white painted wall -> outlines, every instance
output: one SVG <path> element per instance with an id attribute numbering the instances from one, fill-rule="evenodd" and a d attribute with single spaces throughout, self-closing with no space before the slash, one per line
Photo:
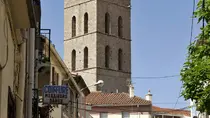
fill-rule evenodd
<path id="1" fill-rule="evenodd" d="M 142 114 L 139 112 L 132 112 L 134 113 L 130 113 L 130 118 L 151 118 L 151 115 L 149 114 Z M 108 118 L 122 118 L 122 113 L 108 113 Z M 91 113 L 91 116 L 94 118 L 100 118 L 100 113 Z"/>
<path id="2" fill-rule="evenodd" d="M 189 116 L 183 116 L 183 118 L 192 118 Z"/>
<path id="3" fill-rule="evenodd" d="M 150 114 L 146 113 L 142 114 L 141 112 L 132 112 L 134 113 L 130 113 L 130 118 L 152 118 Z M 122 118 L 122 113 L 108 113 L 108 118 Z M 100 118 L 100 113 L 90 113 L 90 115 L 94 118 Z M 189 116 L 184 116 L 181 118 L 192 118 Z"/>

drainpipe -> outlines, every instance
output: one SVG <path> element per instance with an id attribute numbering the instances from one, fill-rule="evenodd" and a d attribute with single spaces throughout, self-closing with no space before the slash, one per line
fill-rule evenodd
<path id="1" fill-rule="evenodd" d="M 27 114 L 28 118 L 32 118 L 32 94 L 33 90 L 32 92 L 34 77 L 34 70 L 35 54 L 34 55 L 35 51 L 35 30 L 34 28 L 30 28 L 30 32 L 29 45 L 30 46 L 29 49 L 30 47 L 29 54 L 29 75 L 28 90 L 28 95 L 27 110 Z"/>
<path id="2" fill-rule="evenodd" d="M 35 41 L 35 71 L 34 86 L 33 85 L 34 90 L 33 88 L 34 95 L 33 100 L 34 98 L 33 107 L 33 118 L 38 118 L 38 113 L 39 115 L 38 110 L 39 110 L 38 107 L 39 96 L 38 95 L 38 78 L 39 72 L 38 72 L 40 64 L 39 53 L 39 45 L 41 40 L 40 37 L 40 28 L 39 30 L 40 25 L 38 21 L 35 35 L 36 34 L 35 38 L 36 36 Z"/>
<path id="3" fill-rule="evenodd" d="M 30 29 L 27 29 L 27 34 L 26 38 L 28 38 L 28 40 L 26 40 L 26 51 L 25 49 L 26 55 L 26 59 L 25 57 L 26 62 L 26 66 L 25 70 L 27 74 L 25 78 L 25 89 L 24 93 L 25 91 L 24 104 L 24 109 L 25 115 L 24 113 L 24 118 L 28 118 L 27 114 L 28 116 L 27 111 L 28 107 L 27 102 L 28 104 L 28 86 L 29 72 L 29 64 L 30 66 L 29 61 L 29 55 L 28 57 L 30 48 L 28 47 L 30 47 L 29 44 L 29 39 Z"/>
<path id="4" fill-rule="evenodd" d="M 78 110 L 79 112 L 78 106 L 79 102 L 78 104 L 79 100 L 79 96 L 80 95 L 76 94 L 76 118 L 78 118 L 78 112 L 79 114 Z"/>
<path id="5" fill-rule="evenodd" d="M 19 84 L 20 88 L 18 90 L 18 95 L 21 97 L 16 100 L 17 102 L 17 110 L 16 114 L 17 118 L 23 118 L 23 105 L 24 101 L 23 103 L 24 95 L 25 87 L 26 71 L 26 42 L 24 42 L 21 46 L 21 52 L 22 58 L 23 60 L 21 61 L 22 65 L 21 63 L 20 78 L 19 82 L 20 86 Z M 26 30 L 24 30 L 25 37 L 27 38 L 26 40 L 28 40 L 28 38 L 27 35 L 25 35 L 29 32 Z"/>

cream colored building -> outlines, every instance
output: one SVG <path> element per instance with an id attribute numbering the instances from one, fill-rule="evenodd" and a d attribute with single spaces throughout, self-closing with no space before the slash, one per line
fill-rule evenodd
<path id="1" fill-rule="evenodd" d="M 32 9 L 37 5 L 32 5 L 32 0 L 1 0 L 0 3 L 0 118 L 23 118 L 25 113 L 24 106 L 24 101 L 25 81 L 27 76 L 26 73 L 26 40 L 29 39 L 30 33 L 27 28 L 35 27 L 36 23 L 34 11 Z"/>
<path id="2" fill-rule="evenodd" d="M 50 44 L 50 48 L 49 46 L 49 41 L 46 37 L 42 37 L 43 47 L 43 56 L 46 57 L 47 61 L 46 62 L 42 64 L 44 68 L 41 68 L 40 72 L 39 70 L 39 82 L 38 82 L 40 93 L 40 98 L 42 98 L 41 96 L 42 91 L 40 90 L 42 89 L 44 85 L 68 85 L 70 89 L 70 100 L 68 105 L 52 105 L 54 110 L 50 113 L 50 117 L 55 118 L 75 118 L 77 113 L 78 114 L 83 115 L 84 113 L 82 112 L 80 113 L 79 107 L 81 107 L 80 103 L 82 99 L 90 93 L 90 92 L 86 85 L 82 77 L 78 75 L 72 75 L 71 73 L 59 55 L 55 48 L 53 44 Z M 84 88 L 87 88 L 82 91 L 80 90 Z M 42 103 L 40 103 L 40 106 L 42 106 Z M 50 55 L 49 53 L 49 48 L 50 49 Z M 50 62 L 47 60 L 50 59 Z M 76 107 L 79 106 L 78 108 Z"/>

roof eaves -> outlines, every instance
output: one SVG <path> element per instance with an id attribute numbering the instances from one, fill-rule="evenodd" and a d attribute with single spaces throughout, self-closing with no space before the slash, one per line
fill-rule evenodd
<path id="1" fill-rule="evenodd" d="M 161 115 L 174 116 L 183 116 L 183 114 L 176 114 L 178 113 L 174 114 L 176 113 L 173 114 L 165 112 L 154 112 L 153 110 L 153 114 L 157 115 Z"/>
<path id="2" fill-rule="evenodd" d="M 150 106 L 152 104 L 144 104 L 146 105 L 138 104 L 94 104 L 96 105 L 92 104 L 92 106 L 103 107 L 107 107 L 120 106 L 128 106 L 126 107 L 133 106 Z"/>

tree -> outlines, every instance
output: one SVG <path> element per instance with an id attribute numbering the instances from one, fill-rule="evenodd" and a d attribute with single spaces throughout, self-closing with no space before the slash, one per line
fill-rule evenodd
<path id="1" fill-rule="evenodd" d="M 203 22 L 201 23 L 205 23 L 201 29 L 202 32 L 197 36 L 197 40 L 190 44 L 188 48 L 188 56 L 181 71 L 181 80 L 183 83 L 183 88 L 182 95 L 186 100 L 190 99 L 195 101 L 197 109 L 201 112 L 205 112 L 210 113 L 210 23 L 207 21 L 210 21 L 210 0 L 199 0 L 196 11 L 194 13 L 194 17 L 198 19 L 198 23 Z"/>

